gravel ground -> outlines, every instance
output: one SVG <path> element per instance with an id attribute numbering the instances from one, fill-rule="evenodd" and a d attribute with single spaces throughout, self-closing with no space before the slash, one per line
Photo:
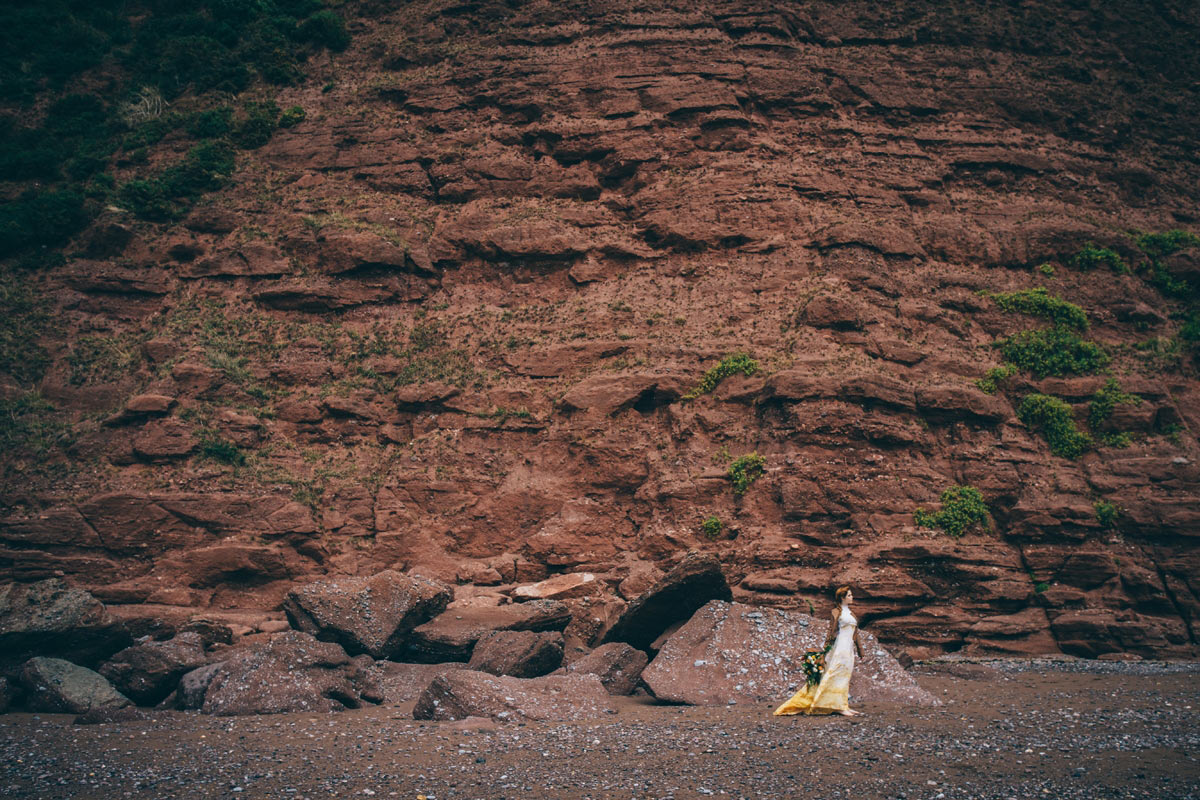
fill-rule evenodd
<path id="1" fill-rule="evenodd" d="M 676 798 L 1019 798 L 1200 798 L 1200 665 L 960 662 L 919 667 L 918 681 L 945 702 L 940 708 L 920 709 L 862 705 L 863 718 L 771 718 L 769 704 L 706 708 L 656 706 L 636 697 L 623 701 L 619 713 L 599 720 L 502 726 L 413 722 L 404 707 L 377 707 L 339 714 L 230 718 L 172 714 L 148 721 L 76 727 L 68 716 L 13 714 L 0 717 L 0 796 L 11 798 L 417 798 L 572 798 Z"/>

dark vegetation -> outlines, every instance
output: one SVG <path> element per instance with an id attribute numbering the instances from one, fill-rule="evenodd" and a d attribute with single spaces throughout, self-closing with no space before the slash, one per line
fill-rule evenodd
<path id="1" fill-rule="evenodd" d="M 220 186 L 234 168 L 234 146 L 248 150 L 266 143 L 278 125 L 294 125 L 305 117 L 302 109 L 292 107 L 282 115 L 273 101 L 242 103 L 239 108 L 215 104 L 210 97 L 241 93 L 259 82 L 274 86 L 294 84 L 303 77 L 302 65 L 314 48 L 344 49 L 350 41 L 341 17 L 318 0 L 213 0 L 188 4 L 153 0 L 138 3 L 119 0 L 16 0 L 0 7 L 0 102 L 24 111 L 0 116 L 0 181 L 6 182 L 0 216 L 0 258 L 22 253 L 26 267 L 55 263 L 48 251 L 84 228 L 103 203 L 118 202 L 145 219 L 164 220 L 178 217 L 197 196 Z M 146 149 L 175 134 L 199 140 L 181 161 L 118 187 L 112 169 L 146 162 Z M 20 186 L 25 181 L 38 181 L 37 189 Z M 167 110 L 176 103 L 187 111 Z"/>

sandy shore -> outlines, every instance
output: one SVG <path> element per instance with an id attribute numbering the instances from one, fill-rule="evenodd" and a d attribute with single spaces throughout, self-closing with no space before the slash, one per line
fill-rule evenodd
<path id="1" fill-rule="evenodd" d="M 970 664 L 924 668 L 918 680 L 945 702 L 939 709 L 916 709 L 863 705 L 864 718 L 772 718 L 768 704 L 709 708 L 655 706 L 641 698 L 624 699 L 619 712 L 604 719 L 494 727 L 412 722 L 405 707 L 375 707 L 339 714 L 220 718 L 174 713 L 147 721 L 79 727 L 69 716 L 13 714 L 0 717 L 1 795 L 7 798 L 417 798 L 654 798 L 1057 798 L 1200 798 L 1200 665 L 1110 664 L 1055 665 L 1014 661 L 996 668 Z"/>

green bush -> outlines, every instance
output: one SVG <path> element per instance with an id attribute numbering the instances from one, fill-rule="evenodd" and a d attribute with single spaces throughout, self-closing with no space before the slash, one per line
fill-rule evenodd
<path id="1" fill-rule="evenodd" d="M 183 215 L 189 201 L 224 184 L 224 180 L 235 170 L 235 159 L 233 150 L 226 143 L 215 141 L 201 144 L 191 149 L 183 160 L 165 170 L 158 177 L 129 181 L 120 188 L 120 197 L 134 214 L 142 218 L 157 221 L 168 221 Z"/>
<path id="2" fill-rule="evenodd" d="M 976 525 L 987 525 L 989 509 L 980 491 L 974 487 L 956 485 L 945 490 L 940 497 L 942 509 L 935 513 L 919 508 L 914 512 L 914 521 L 918 526 L 940 529 L 955 538 L 961 537 L 967 530 Z"/>
<path id="3" fill-rule="evenodd" d="M 1110 528 L 1114 527 L 1119 515 L 1119 510 L 1114 504 L 1101 500 L 1097 500 L 1094 504 L 1094 509 L 1097 520 L 1103 528 Z"/>
<path id="4" fill-rule="evenodd" d="M 1098 343 L 1084 340 L 1072 329 L 1060 326 L 1054 328 L 1021 331 L 1001 342 L 1000 346 L 1005 360 L 1040 379 L 1049 376 L 1059 376 L 1094 373 L 1107 366 L 1111 358 Z"/>
<path id="5" fill-rule="evenodd" d="M 765 473 L 765 459 L 756 453 L 752 453 L 735 459 L 728 468 L 727 474 L 732 482 L 734 494 L 739 497 L 745 494 L 749 487 Z"/>
<path id="6" fill-rule="evenodd" d="M 1052 277 L 1056 274 L 1056 270 L 1053 264 L 1047 262 L 1039 265 L 1035 268 L 1038 272 L 1047 277 Z"/>
<path id="7" fill-rule="evenodd" d="M 743 353 L 734 353 L 726 357 L 703 375 L 700 382 L 695 388 L 684 395 L 682 399 L 686 401 L 692 400 L 704 394 L 712 392 L 726 378 L 740 372 L 747 376 L 755 374 L 759 368 L 759 363 L 747 354 Z"/>
<path id="8" fill-rule="evenodd" d="M 280 112 L 274 101 L 246 104 L 245 116 L 235 121 L 230 137 L 236 145 L 244 149 L 255 149 L 267 143 L 277 128 Z"/>
<path id="9" fill-rule="evenodd" d="M 1081 332 L 1087 330 L 1089 324 L 1087 316 L 1081 307 L 1050 294 L 1045 288 L 1040 287 L 1005 293 L 994 293 L 988 294 L 1002 310 L 1012 313 L 1019 313 L 1049 319 L 1057 325 L 1074 329 Z"/>
<path id="10" fill-rule="evenodd" d="M 306 111 L 300 106 L 296 105 L 285 109 L 281 114 L 278 121 L 279 128 L 288 128 L 300 123 L 306 119 Z"/>
<path id="11" fill-rule="evenodd" d="M 1094 394 L 1089 405 L 1089 415 L 1088 419 L 1089 427 L 1094 431 L 1098 431 L 1103 424 L 1111 415 L 1117 405 L 1140 405 L 1142 401 L 1141 397 L 1135 394 L 1123 392 L 1115 379 L 1109 378 L 1103 387 Z"/>
<path id="12" fill-rule="evenodd" d="M 89 220 L 83 195 L 71 190 L 57 191 L 26 191 L 15 200 L 0 205 L 0 257 L 9 256 L 27 247 L 39 245 L 51 246 L 60 244 L 85 226 Z"/>
<path id="13" fill-rule="evenodd" d="M 1183 249 L 1200 245 L 1200 237 L 1183 230 L 1175 229 L 1159 233 L 1145 233 L 1135 237 L 1135 244 L 1149 257 L 1154 260 L 1163 258 Z"/>
<path id="14" fill-rule="evenodd" d="M 301 40 L 308 41 L 324 46 L 333 51 L 344 51 L 348 46 L 351 38 L 345 27 L 345 23 L 337 13 L 331 10 L 322 10 L 312 15 L 299 26 L 298 35 Z"/>
<path id="15" fill-rule="evenodd" d="M 1119 274 L 1127 274 L 1130 270 L 1118 253 L 1110 249 L 1098 247 L 1090 242 L 1071 259 L 1071 264 L 1077 268 L 1086 271 L 1101 267 L 1106 267 Z"/>
<path id="16" fill-rule="evenodd" d="M 1092 438 L 1077 428 L 1071 406 L 1059 398 L 1041 394 L 1030 394 L 1023 399 L 1017 411 L 1018 418 L 1031 429 L 1042 434 L 1048 441 L 1052 453 L 1065 458 L 1075 459 L 1079 457 L 1094 445 Z"/>
<path id="17" fill-rule="evenodd" d="M 226 106 L 220 106 L 192 114 L 186 122 L 186 129 L 190 135 L 198 139 L 212 139 L 219 138 L 228 134 L 232 125 L 233 108 Z"/>
<path id="18" fill-rule="evenodd" d="M 701 531 L 709 540 L 714 540 L 720 536 L 724 530 L 724 524 L 717 516 L 711 515 L 703 520 L 701 524 Z"/>
<path id="19" fill-rule="evenodd" d="M 204 433 L 201 438 L 198 453 L 202 459 L 211 460 L 235 466 L 244 466 L 247 459 L 246 454 L 235 444 L 210 433 Z"/>
<path id="20" fill-rule="evenodd" d="M 988 394 L 995 394 L 999 389 L 1001 384 L 1018 371 L 1014 365 L 1010 364 L 1005 364 L 1000 366 L 994 367 L 988 370 L 984 377 L 975 381 L 975 384 L 979 389 Z"/>

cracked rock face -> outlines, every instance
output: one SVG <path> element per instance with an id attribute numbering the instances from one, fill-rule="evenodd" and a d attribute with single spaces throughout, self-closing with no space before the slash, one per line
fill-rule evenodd
<path id="1" fill-rule="evenodd" d="M 299 586 L 395 570 L 470 589 L 594 573 L 598 588 L 568 600 L 589 645 L 618 612 L 614 594 L 633 601 L 692 548 L 713 555 L 734 601 L 801 611 L 826 605 L 833 587 L 851 583 L 871 633 L 917 657 L 947 653 L 1196 656 L 1200 639 L 1200 385 L 1194 353 L 1181 337 L 1187 308 L 1155 287 L 1143 253 L 1123 231 L 1200 230 L 1194 9 L 1186 4 L 1028 2 L 976 8 L 928 1 L 779 4 L 753 0 L 707 0 L 650 8 L 624 0 L 562 0 L 493 12 L 487 4 L 346 4 L 353 41 L 329 62 L 344 83 L 318 75 L 280 91 L 280 104 L 300 103 L 308 116 L 238 162 L 240 170 L 179 223 L 99 221 L 64 250 L 87 256 L 36 277 L 56 329 L 42 392 L 81 435 L 48 477 L 20 473 L 0 498 L 0 569 L 22 584 L 57 577 L 111 603 L 273 611 Z M 1086 427 L 1090 399 L 1108 376 L 1012 377 L 989 396 L 974 384 L 1000 362 L 996 343 L 1046 321 L 1003 311 L 985 293 L 1041 287 L 1079 306 L 1135 406 L 1120 406 L 1096 433 L 1131 433 L 1131 444 L 1062 460 L 1015 413 L 1029 393 L 1060 396 Z M 979 488 L 991 519 L 958 540 L 913 524 L 953 484 Z M 478 636 L 504 621 L 452 629 L 447 620 L 419 624 L 426 660 L 467 659 Z M 71 378 L 98 331 L 129 348 L 130 367 L 113 381 Z M 383 654 L 395 629 L 380 621 L 335 633 L 336 620 L 310 628 L 357 651 Z M 722 358 L 744 351 L 761 369 L 684 400 Z M 766 459 L 766 473 L 739 498 L 731 492 L 728 461 L 755 450 Z M 213 433 L 270 469 L 237 471 L 204 455 Z M 1200 282 L 1200 249 L 1188 246 L 1162 259 L 1162 276 Z M 1113 249 L 1133 270 L 1082 269 L 1073 258 L 1087 243 Z M 146 149 L 153 165 L 178 159 L 181 142 L 171 137 Z M 248 335 L 233 337 L 215 366 L 212 333 L 228 325 Z M 648 648 L 667 625 L 623 636 Z M 1096 517 L 1098 499 L 1121 511 L 1109 528 Z"/>

